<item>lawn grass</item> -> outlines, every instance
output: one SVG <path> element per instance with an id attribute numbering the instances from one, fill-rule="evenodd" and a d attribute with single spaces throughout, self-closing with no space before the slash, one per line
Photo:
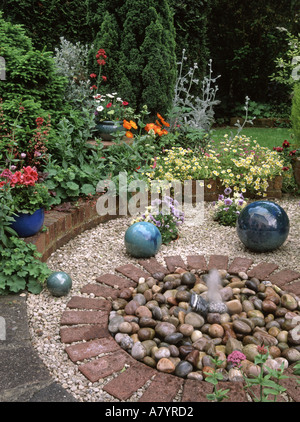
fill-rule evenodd
<path id="1" fill-rule="evenodd" d="M 274 147 L 281 146 L 283 141 L 287 140 L 293 144 L 293 136 L 291 128 L 267 128 L 247 127 L 242 130 L 241 134 L 251 138 L 256 141 L 262 146 L 267 147 L 271 149 Z M 222 138 L 226 134 L 235 136 L 237 133 L 237 127 L 224 127 L 220 128 L 214 128 L 212 131 L 212 138 L 216 141 Z"/>

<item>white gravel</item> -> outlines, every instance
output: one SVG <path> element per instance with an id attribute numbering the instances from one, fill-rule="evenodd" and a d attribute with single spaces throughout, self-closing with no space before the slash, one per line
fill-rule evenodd
<path id="1" fill-rule="evenodd" d="M 67 296 L 59 298 L 52 297 L 45 288 L 39 295 L 28 294 L 27 303 L 29 326 L 33 345 L 54 379 L 73 395 L 79 401 L 97 402 L 102 401 L 119 401 L 103 391 L 103 387 L 114 375 L 95 383 L 91 383 L 79 372 L 77 364 L 72 362 L 65 351 L 65 345 L 60 342 L 60 318 L 72 296 L 81 295 L 80 289 L 88 283 L 94 283 L 97 276 L 106 273 L 112 273 L 116 267 L 132 262 L 136 263 L 135 259 L 127 255 L 124 246 L 124 234 L 132 218 L 125 217 L 102 224 L 93 229 L 86 231 L 52 254 L 47 262 L 52 271 L 65 271 L 71 276 L 73 283 L 71 291 Z M 279 265 L 279 270 L 287 268 L 300 272 L 300 259 L 299 255 L 300 239 L 300 211 L 299 198 L 285 198 L 275 201 L 284 208 L 290 218 L 290 231 L 287 241 L 278 250 L 264 254 L 248 252 L 237 237 L 235 228 L 221 226 L 212 219 L 212 203 L 205 203 L 204 218 L 203 224 L 195 224 L 191 210 L 186 215 L 186 221 L 182 227 L 179 239 L 167 246 L 163 245 L 156 257 L 160 262 L 164 263 L 163 257 L 179 254 L 183 257 L 195 254 L 200 254 L 208 257 L 213 254 L 228 255 L 230 259 L 237 257 L 248 257 L 253 259 L 255 265 L 261 262 L 273 262 Z M 137 401 L 143 390 L 134 394 L 130 400 Z"/>

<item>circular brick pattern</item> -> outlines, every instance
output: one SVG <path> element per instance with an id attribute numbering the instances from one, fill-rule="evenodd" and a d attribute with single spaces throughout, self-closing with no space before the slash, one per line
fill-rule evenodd
<path id="1" fill-rule="evenodd" d="M 201 255 L 186 256 L 186 264 L 182 256 L 169 256 L 164 258 L 166 266 L 162 265 L 154 258 L 137 261 L 137 265 L 129 264 L 121 266 L 115 269 L 115 274 L 104 274 L 98 277 L 95 284 L 87 284 L 81 289 L 81 293 L 89 294 L 93 293 L 95 298 L 89 298 L 82 296 L 73 296 L 67 304 L 68 309 L 62 314 L 60 333 L 62 343 L 66 344 L 65 350 L 71 360 L 78 365 L 79 370 L 91 383 L 119 373 L 104 385 L 104 390 L 115 398 L 122 401 L 129 399 L 138 389 L 144 386 L 147 381 L 152 381 L 139 400 L 141 402 L 171 402 L 180 391 L 181 402 L 208 402 L 206 395 L 213 391 L 213 386 L 207 382 L 180 378 L 173 375 L 160 372 L 134 359 L 118 345 L 108 330 L 108 322 L 109 314 L 112 308 L 111 299 L 118 297 L 121 290 L 127 287 L 136 287 L 140 277 L 146 278 L 161 270 L 166 274 L 174 272 L 177 268 L 206 271 L 213 268 L 220 269 L 226 269 L 231 275 L 242 271 L 261 280 L 268 280 L 277 285 L 282 289 L 300 296 L 300 273 L 289 269 L 276 272 L 278 265 L 271 263 L 262 263 L 255 265 L 251 259 L 239 257 L 234 258 L 230 263 L 229 257 L 221 255 L 211 255 L 208 259 Z M 219 388 L 229 388 L 228 399 L 224 400 L 230 402 L 248 402 L 247 395 L 241 382 L 219 382 Z M 300 401 L 300 387 L 293 375 L 293 369 L 290 365 L 285 374 L 290 377 L 281 381 L 286 390 L 287 395 L 294 401 Z M 281 396 L 276 401 L 285 401 Z M 85 359 L 89 359 L 87 363 L 82 363 Z"/>

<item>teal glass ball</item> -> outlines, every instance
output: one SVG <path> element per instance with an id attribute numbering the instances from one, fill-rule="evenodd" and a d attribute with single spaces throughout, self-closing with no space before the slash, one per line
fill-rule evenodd
<path id="1" fill-rule="evenodd" d="M 162 238 L 161 234 L 159 230 L 154 224 L 147 222 L 137 222 L 132 225 L 126 230 L 125 237 L 125 245 L 127 253 L 134 257 L 139 258 L 148 258 L 154 256 L 158 251 L 162 243 Z"/>
<path id="2" fill-rule="evenodd" d="M 53 272 L 48 278 L 46 283 L 49 291 L 53 296 L 58 296 L 56 297 L 64 296 L 68 294 L 72 286 L 72 279 L 67 273 L 60 271 L 57 272 Z"/>
<path id="3" fill-rule="evenodd" d="M 238 236 L 242 243 L 249 249 L 256 252 L 267 252 L 272 251 L 280 247 L 284 243 L 288 236 L 290 225 L 288 215 L 282 207 L 271 201 L 265 201 L 261 200 L 248 204 L 241 212 L 238 218 L 236 227 Z"/>

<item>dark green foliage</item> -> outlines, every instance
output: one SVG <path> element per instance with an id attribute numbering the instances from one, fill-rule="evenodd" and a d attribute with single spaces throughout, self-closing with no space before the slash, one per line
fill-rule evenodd
<path id="1" fill-rule="evenodd" d="M 208 18 L 211 8 L 211 0 L 202 0 L 204 1 L 194 0 L 187 1 L 183 0 L 168 0 L 173 14 L 174 24 L 176 32 L 176 55 L 177 59 L 180 59 L 183 49 L 185 49 L 187 57 L 186 65 L 187 69 L 193 66 L 194 63 L 198 63 L 202 77 L 204 75 L 207 63 L 210 58 L 210 54 L 208 48 L 208 39 L 209 35 L 207 32 Z"/>
<path id="2" fill-rule="evenodd" d="M 213 61 L 214 71 L 222 76 L 218 84 L 220 89 L 219 96 L 224 107 L 232 106 L 236 102 L 243 103 L 247 94 L 251 100 L 259 102 L 273 102 L 279 104 L 288 100 L 286 93 L 278 84 L 270 83 L 270 76 L 275 70 L 275 60 L 286 47 L 284 36 L 276 27 L 293 28 L 296 15 L 296 10 L 292 8 L 291 0 L 283 2 L 278 0 L 270 0 L 255 3 L 247 1 L 234 0 L 229 2 L 225 0 L 214 0 L 209 20 L 208 32 L 210 55 Z"/>
<path id="3" fill-rule="evenodd" d="M 40 115 L 44 117 L 50 112 L 52 118 L 55 118 L 55 112 L 62 109 L 63 103 L 63 93 L 65 82 L 65 77 L 56 75 L 56 70 L 52 56 L 52 53 L 35 49 L 33 46 L 30 38 L 26 36 L 25 31 L 20 25 L 14 25 L 4 20 L 0 13 L 0 56 L 4 57 L 6 69 L 6 79 L 0 83 L 0 96 L 3 100 L 6 111 L 6 115 L 13 119 L 13 108 L 17 114 L 19 109 L 15 105 L 22 102 L 27 104 L 27 109 L 33 108 L 35 113 L 29 124 L 34 126 L 34 119 Z"/>
<path id="4" fill-rule="evenodd" d="M 1 0 L 1 8 L 4 13 L 4 17 L 14 23 L 24 25 L 26 33 L 33 41 L 35 47 L 42 49 L 46 46 L 49 50 L 59 45 L 59 40 L 62 35 L 71 42 L 81 41 L 86 42 L 90 40 L 91 36 L 89 28 L 86 21 L 87 9 L 87 1 L 77 0 L 68 1 L 64 0 Z"/>
<path id="5" fill-rule="evenodd" d="M 175 32 L 171 12 L 167 1 L 147 0 L 127 0 L 120 6 L 111 11 L 112 5 L 108 6 L 108 11 L 102 15 L 102 23 L 94 43 L 95 52 L 100 48 L 104 48 L 108 57 L 103 73 L 108 77 L 107 86 L 102 88 L 107 92 L 111 90 L 116 90 L 122 98 L 127 100 L 132 107 L 140 108 L 146 103 L 151 111 L 165 113 L 172 99 L 176 73 L 175 56 Z M 103 13 L 103 5 L 98 5 L 96 14 Z"/>

